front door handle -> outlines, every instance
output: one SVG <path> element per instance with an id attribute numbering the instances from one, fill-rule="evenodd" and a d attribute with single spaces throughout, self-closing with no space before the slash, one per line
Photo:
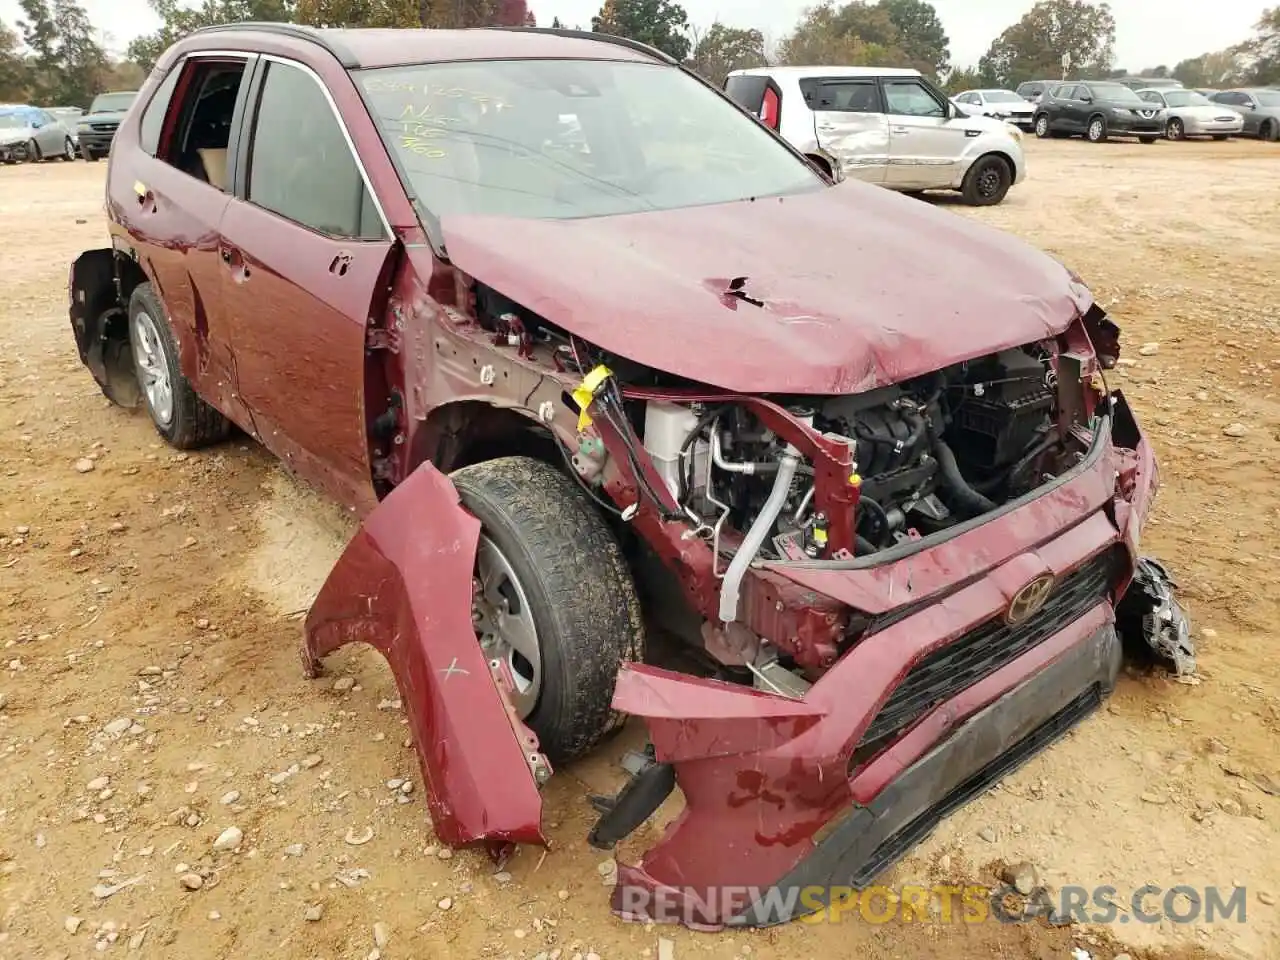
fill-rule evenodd
<path id="1" fill-rule="evenodd" d="M 902 126 L 896 126 L 891 128 L 891 132 L 897 134 L 907 134 L 911 131 L 908 127 Z"/>

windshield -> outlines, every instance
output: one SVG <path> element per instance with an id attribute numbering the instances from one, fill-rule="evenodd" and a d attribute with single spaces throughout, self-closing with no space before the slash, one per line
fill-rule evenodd
<path id="1" fill-rule="evenodd" d="M 29 126 L 29 120 L 25 117 L 15 113 L 5 113 L 0 115 L 0 129 L 22 129 Z"/>
<path id="2" fill-rule="evenodd" d="M 657 64 L 583 60 L 505 60 L 445 63 L 364 71 L 357 74 L 383 135 L 423 213 L 433 219 L 456 213 L 559 219 L 595 217 L 720 203 L 821 189 L 826 185 L 805 163 L 787 150 L 758 122 L 681 70 Z"/>
<path id="3" fill-rule="evenodd" d="M 1023 102 L 1023 98 L 1011 91 L 999 90 L 985 91 L 981 94 L 988 103 L 995 102 Z"/>
<path id="4" fill-rule="evenodd" d="M 1208 98 L 1195 91 L 1169 91 L 1163 93 L 1166 104 L 1171 107 L 1199 106 L 1212 105 Z"/>
<path id="5" fill-rule="evenodd" d="M 1253 95 L 1260 105 L 1271 107 L 1280 106 L 1280 91 L 1256 91 Z"/>
<path id="6" fill-rule="evenodd" d="M 135 92 L 123 93 L 102 94 L 94 99 L 90 108 L 90 113 L 113 112 L 123 112 L 127 110 L 137 96 Z"/>
<path id="7" fill-rule="evenodd" d="M 1097 83 L 1089 85 L 1095 98 L 1130 103 L 1142 104 L 1147 102 L 1141 99 L 1134 90 L 1120 84 Z"/>

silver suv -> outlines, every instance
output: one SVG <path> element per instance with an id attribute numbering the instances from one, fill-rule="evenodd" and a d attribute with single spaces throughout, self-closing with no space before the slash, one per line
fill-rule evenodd
<path id="1" fill-rule="evenodd" d="M 910 193 L 932 190 L 957 190 L 974 206 L 1001 203 L 1011 186 L 1025 179 L 1026 169 L 1020 130 L 1000 120 L 968 115 L 915 70 L 866 67 L 795 67 L 757 68 L 731 72 L 726 80 L 726 93 L 830 174 L 854 178 Z"/>

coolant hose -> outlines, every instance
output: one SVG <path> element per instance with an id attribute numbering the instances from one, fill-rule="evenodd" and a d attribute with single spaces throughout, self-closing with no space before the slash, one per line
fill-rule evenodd
<path id="1" fill-rule="evenodd" d="M 768 498 L 747 533 L 729 565 L 723 580 L 720 598 L 719 611 L 720 619 L 726 623 L 737 621 L 741 585 L 747 570 L 758 554 L 768 534 L 773 528 L 784 506 L 799 465 L 799 457 L 789 452 L 780 458 L 777 475 Z"/>
<path id="2" fill-rule="evenodd" d="M 960 472 L 954 453 L 938 434 L 931 422 L 928 430 L 931 449 L 938 463 L 943 483 L 960 505 L 978 514 L 985 513 L 996 509 L 995 503 L 969 485 Z"/>

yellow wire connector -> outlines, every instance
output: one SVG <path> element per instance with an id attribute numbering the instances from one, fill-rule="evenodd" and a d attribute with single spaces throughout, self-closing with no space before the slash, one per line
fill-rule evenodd
<path id="1" fill-rule="evenodd" d="M 572 392 L 572 396 L 579 407 L 580 413 L 577 428 L 579 432 L 585 431 L 593 422 L 588 410 L 595 398 L 599 394 L 606 382 L 612 375 L 611 369 L 601 363 L 587 374 L 582 381 Z"/>

